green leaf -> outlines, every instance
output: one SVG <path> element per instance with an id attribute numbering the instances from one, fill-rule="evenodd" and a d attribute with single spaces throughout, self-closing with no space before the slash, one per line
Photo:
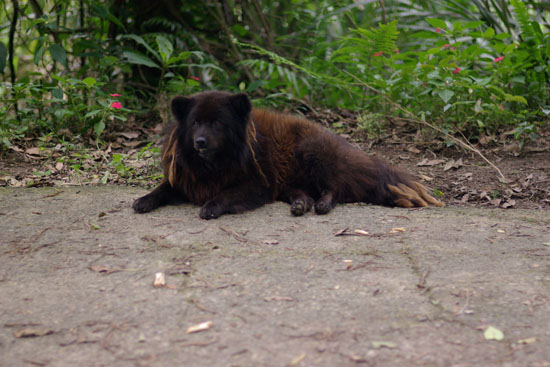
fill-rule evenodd
<path id="1" fill-rule="evenodd" d="M 88 86 L 87 87 L 89 88 L 96 84 L 97 83 L 95 79 L 91 77 L 88 77 L 81 81 Z"/>
<path id="2" fill-rule="evenodd" d="M 125 35 L 121 36 L 122 39 L 127 38 L 129 38 L 133 40 L 147 49 L 157 60 L 161 59 L 159 54 L 142 38 L 141 37 L 134 34 L 127 34 L 129 35 Z"/>
<path id="3" fill-rule="evenodd" d="M 63 92 L 61 88 L 55 87 L 57 88 L 53 88 L 51 92 L 53 97 L 57 99 L 63 99 Z"/>
<path id="4" fill-rule="evenodd" d="M 160 66 L 158 65 L 152 60 L 148 57 L 140 53 L 133 51 L 123 51 L 123 56 L 127 59 L 129 63 L 143 65 L 154 68 L 160 68 Z"/>
<path id="5" fill-rule="evenodd" d="M 486 29 L 486 30 L 482 35 L 482 37 L 488 39 L 492 39 L 494 37 L 495 33 L 494 29 L 491 27 L 490 27 Z"/>
<path id="6" fill-rule="evenodd" d="M 434 18 L 427 18 L 426 21 L 432 26 L 436 28 L 445 29 L 447 29 L 447 25 L 446 22 L 440 19 Z"/>
<path id="7" fill-rule="evenodd" d="M 528 103 L 526 99 L 522 96 L 516 95 L 505 94 L 505 100 L 508 102 L 516 102 L 521 103 L 527 105 Z"/>
<path id="8" fill-rule="evenodd" d="M 483 21 L 472 21 L 464 24 L 464 28 L 472 29 L 473 28 L 477 28 L 485 24 L 484 23 Z"/>
<path id="9" fill-rule="evenodd" d="M 486 330 L 484 331 L 484 335 L 485 339 L 490 340 L 495 340 L 499 341 L 503 340 L 504 336 L 503 332 L 496 328 L 492 326 L 488 326 Z"/>
<path id="10" fill-rule="evenodd" d="M 86 118 L 92 117 L 96 115 L 102 111 L 101 109 L 97 109 L 95 110 L 90 111 L 83 117 Z"/>
<path id="11" fill-rule="evenodd" d="M 548 243 L 543 243 L 544 246 L 549 246 L 550 248 L 550 242 L 546 242 Z"/>
<path id="12" fill-rule="evenodd" d="M 156 41 L 163 61 L 165 61 L 169 59 L 173 52 L 173 47 L 170 41 L 166 38 L 160 35 L 156 36 Z"/>
<path id="13" fill-rule="evenodd" d="M 3 69 L 4 69 L 6 65 L 6 61 L 8 56 L 7 48 L 5 46 L 1 41 L 0 44 L 0 73 L 3 73 Z"/>
<path id="14" fill-rule="evenodd" d="M 56 61 L 63 65 L 66 69 L 67 67 L 67 57 L 65 49 L 61 46 L 56 44 L 52 44 L 48 49 L 52 58 Z"/>
<path id="15" fill-rule="evenodd" d="M 105 123 L 102 121 L 100 121 L 95 124 L 94 125 L 94 132 L 99 136 L 104 131 L 105 127 Z"/>
<path id="16" fill-rule="evenodd" d="M 43 54 L 45 50 L 44 45 L 42 44 L 35 50 L 34 59 L 34 64 L 38 66 L 39 63 L 42 59 Z"/>
<path id="17" fill-rule="evenodd" d="M 452 97 L 454 96 L 454 92 L 450 90 L 446 89 L 442 89 L 444 90 L 437 90 L 436 92 L 443 101 L 447 104 Z"/>

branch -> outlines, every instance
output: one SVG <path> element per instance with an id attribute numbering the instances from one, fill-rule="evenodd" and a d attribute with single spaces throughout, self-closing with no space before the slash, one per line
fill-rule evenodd
<path id="1" fill-rule="evenodd" d="M 18 18 L 19 9 L 19 5 L 17 0 L 12 0 L 14 9 L 13 8 L 14 13 L 9 32 L 9 42 L 8 47 L 9 59 L 9 63 L 12 88 L 15 83 L 16 77 L 14 63 L 14 41 L 16 26 Z M 16 109 L 17 112 L 17 106 Z"/>
<path id="2" fill-rule="evenodd" d="M 344 70 L 345 74 L 346 73 L 359 82 L 363 86 L 381 96 L 392 105 L 407 115 L 410 116 L 410 120 L 423 125 L 427 126 L 436 131 L 447 137 L 464 148 L 473 152 L 480 156 L 481 158 L 497 171 L 503 182 L 507 181 L 505 177 L 499 168 L 485 157 L 482 153 L 466 140 L 464 141 L 453 136 L 447 134 L 440 128 L 416 117 L 413 113 L 403 107 L 399 104 L 393 101 L 387 96 L 360 79 L 356 76 L 348 71 Z"/>

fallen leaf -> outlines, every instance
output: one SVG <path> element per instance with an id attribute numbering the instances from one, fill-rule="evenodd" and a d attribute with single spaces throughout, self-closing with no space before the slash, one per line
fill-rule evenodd
<path id="1" fill-rule="evenodd" d="M 415 147 L 414 146 L 410 146 L 406 148 L 406 150 L 412 153 L 417 154 L 421 153 L 421 151 Z"/>
<path id="2" fill-rule="evenodd" d="M 194 333 L 202 331 L 207 330 L 213 326 L 213 322 L 211 321 L 207 321 L 189 327 L 186 332 L 188 333 L 186 334 Z"/>
<path id="3" fill-rule="evenodd" d="M 335 235 L 333 236 L 341 236 L 345 234 L 346 234 L 346 233 L 348 229 L 349 228 L 345 228 L 340 230 L 339 230 L 333 234 Z"/>
<path id="4" fill-rule="evenodd" d="M 421 161 L 422 162 L 417 163 L 417 166 L 434 166 L 445 162 L 446 161 L 442 159 L 428 160 L 427 158 Z"/>
<path id="5" fill-rule="evenodd" d="M 396 228 L 391 228 L 393 229 L 389 232 L 391 233 L 395 233 L 406 232 L 406 229 L 402 227 L 394 227 Z"/>
<path id="6" fill-rule="evenodd" d="M 25 153 L 31 155 L 40 156 L 41 153 L 39 148 L 37 147 L 32 147 L 25 150 Z"/>
<path id="7" fill-rule="evenodd" d="M 448 162 L 447 163 L 444 168 L 443 170 L 446 171 L 451 170 L 449 169 L 453 168 L 457 169 L 463 166 L 463 162 L 462 158 L 457 159 L 459 160 L 452 160 Z"/>
<path id="8" fill-rule="evenodd" d="M 397 344 L 393 342 L 385 341 L 372 341 L 371 345 L 372 343 L 373 348 L 377 349 L 382 348 L 395 349 L 397 346 Z"/>
<path id="9" fill-rule="evenodd" d="M 262 243 L 269 245 L 275 245 L 279 244 L 279 241 L 274 239 L 265 239 L 267 240 L 263 240 Z"/>
<path id="10" fill-rule="evenodd" d="M 543 243 L 544 246 L 550 246 L 550 242 L 546 242 L 548 243 Z"/>
<path id="11" fill-rule="evenodd" d="M 429 182 L 433 181 L 433 178 L 422 174 L 417 175 L 423 180 Z"/>
<path id="12" fill-rule="evenodd" d="M 363 230 L 357 229 L 355 229 L 354 232 L 356 234 L 364 236 L 368 236 L 369 234 L 369 232 Z"/>
<path id="13" fill-rule="evenodd" d="M 30 328 L 26 328 L 18 330 L 13 332 L 14 337 L 19 338 L 34 337 L 38 337 L 48 335 L 54 333 L 54 331 L 50 329 L 46 328 L 28 327 Z"/>
<path id="14" fill-rule="evenodd" d="M 516 202 L 515 200 L 511 199 L 510 199 L 505 202 L 506 203 L 501 204 L 501 207 L 504 208 L 509 208 L 515 206 Z"/>
<path id="15" fill-rule="evenodd" d="M 295 366 L 299 363 L 306 357 L 306 353 L 304 352 L 289 363 L 289 366 Z"/>
<path id="16" fill-rule="evenodd" d="M 529 338 L 518 340 L 518 343 L 521 344 L 530 344 L 536 342 L 536 338 L 534 337 L 530 337 L 532 338 Z"/>
<path id="17" fill-rule="evenodd" d="M 139 137 L 139 132 L 122 132 L 118 134 L 128 139 L 135 139 Z"/>
<path id="18" fill-rule="evenodd" d="M 264 301 L 268 302 L 273 301 L 288 301 L 290 302 L 295 300 L 291 297 L 287 297 L 275 295 L 275 296 L 264 297 Z"/>
<path id="19" fill-rule="evenodd" d="M 61 171 L 63 169 L 64 165 L 62 162 L 57 162 L 55 168 L 57 171 Z"/>
<path id="20" fill-rule="evenodd" d="M 486 340 L 495 340 L 499 341 L 503 340 L 504 336 L 503 332 L 496 328 L 492 326 L 488 326 L 485 330 L 484 332 L 484 336 Z"/>
<path id="21" fill-rule="evenodd" d="M 163 272 L 157 272 L 155 275 L 155 279 L 153 285 L 154 287 L 158 287 L 157 288 L 166 286 L 166 282 L 165 275 Z"/>

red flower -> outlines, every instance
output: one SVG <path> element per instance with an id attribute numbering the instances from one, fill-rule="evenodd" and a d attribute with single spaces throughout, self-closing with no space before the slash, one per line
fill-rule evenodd
<path id="1" fill-rule="evenodd" d="M 381 56 L 383 53 L 383 51 L 381 51 L 374 53 L 373 56 L 378 57 L 376 56 Z"/>
<path id="2" fill-rule="evenodd" d="M 399 49 L 395 49 L 395 53 L 398 54 L 400 53 Z"/>
<path id="3" fill-rule="evenodd" d="M 450 44 L 444 44 L 442 47 L 442 49 L 450 47 Z"/>
<path id="4" fill-rule="evenodd" d="M 198 77 L 194 76 L 189 76 L 189 78 L 197 81 L 201 81 L 200 80 Z"/>
<path id="5" fill-rule="evenodd" d="M 110 94 L 111 97 L 119 97 L 123 95 L 119 94 L 113 93 L 115 94 Z"/>
<path id="6" fill-rule="evenodd" d="M 111 105 L 111 107 L 116 109 L 120 109 L 122 108 L 122 104 L 119 102 L 113 102 Z"/>
<path id="7" fill-rule="evenodd" d="M 498 107 L 503 111 L 505 110 L 505 109 L 503 105 L 502 104 Z"/>
<path id="8" fill-rule="evenodd" d="M 435 31 L 437 33 L 441 33 L 441 29 L 440 28 L 436 28 Z"/>
<path id="9" fill-rule="evenodd" d="M 453 74 L 457 74 L 462 70 L 458 67 L 457 67 L 452 71 Z"/>
<path id="10" fill-rule="evenodd" d="M 496 58 L 492 61 L 496 63 L 502 61 L 504 58 L 504 56 L 501 56 Z"/>

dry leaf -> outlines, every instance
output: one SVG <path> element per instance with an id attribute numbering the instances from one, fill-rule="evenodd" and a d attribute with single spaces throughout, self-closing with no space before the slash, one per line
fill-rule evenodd
<path id="1" fill-rule="evenodd" d="M 25 153 L 31 155 L 40 156 L 41 153 L 39 148 L 37 147 L 32 147 L 25 150 Z"/>
<path id="2" fill-rule="evenodd" d="M 50 329 L 37 327 L 30 327 L 22 329 L 13 332 L 14 337 L 18 338 L 33 337 L 38 337 L 48 335 L 53 333 L 54 331 Z"/>
<path id="3" fill-rule="evenodd" d="M 109 273 L 111 269 L 110 267 L 103 265 L 93 265 L 88 268 L 93 271 L 102 273 L 103 272 Z"/>
<path id="4" fill-rule="evenodd" d="M 421 151 L 415 147 L 414 146 L 410 146 L 406 148 L 406 150 L 412 153 L 417 154 L 421 153 Z"/>
<path id="5" fill-rule="evenodd" d="M 279 244 L 279 241 L 274 239 L 265 239 L 267 240 L 263 240 L 262 243 L 269 245 L 275 245 Z"/>
<path id="6" fill-rule="evenodd" d="M 287 297 L 275 295 L 275 296 L 264 297 L 264 301 L 268 302 L 273 301 L 293 301 L 295 300 L 291 297 Z"/>
<path id="7" fill-rule="evenodd" d="M 396 228 L 391 228 L 393 229 L 389 232 L 391 233 L 395 233 L 406 232 L 406 229 L 402 227 L 394 227 Z"/>
<path id="8" fill-rule="evenodd" d="M 194 325 L 189 327 L 186 332 L 188 333 L 186 334 L 194 333 L 202 331 L 207 330 L 213 326 L 213 322 L 211 321 L 207 321 L 199 324 Z"/>
<path id="9" fill-rule="evenodd" d="M 449 169 L 453 168 L 457 169 L 463 166 L 463 162 L 462 158 L 457 159 L 459 160 L 452 160 L 448 162 L 445 166 L 443 170 L 446 171 L 451 170 Z"/>
<path id="10" fill-rule="evenodd" d="M 289 363 L 289 366 L 295 366 L 299 363 L 306 357 L 306 353 L 302 353 L 301 355 L 297 357 Z"/>
<path id="11" fill-rule="evenodd" d="M 155 279 L 153 285 L 155 287 L 162 287 L 166 286 L 166 282 L 165 275 L 163 272 L 157 272 L 155 275 Z"/>
<path id="12" fill-rule="evenodd" d="M 518 343 L 521 344 L 530 344 L 536 342 L 537 339 L 534 337 L 530 337 L 532 338 L 529 338 L 518 340 Z"/>
<path id="13" fill-rule="evenodd" d="M 432 160 L 428 160 L 427 158 L 421 161 L 422 162 L 417 163 L 417 166 L 434 166 L 445 162 L 445 160 L 441 159 Z"/>
<path id="14" fill-rule="evenodd" d="M 368 236 L 369 234 L 369 232 L 363 230 L 357 229 L 355 229 L 354 232 L 356 234 L 364 236 Z"/>
<path id="15" fill-rule="evenodd" d="M 128 139 L 135 139 L 139 137 L 139 132 L 122 132 L 118 134 Z"/>
<path id="16" fill-rule="evenodd" d="M 55 168 L 57 171 L 61 171 L 63 169 L 64 165 L 62 162 L 57 162 Z"/>

